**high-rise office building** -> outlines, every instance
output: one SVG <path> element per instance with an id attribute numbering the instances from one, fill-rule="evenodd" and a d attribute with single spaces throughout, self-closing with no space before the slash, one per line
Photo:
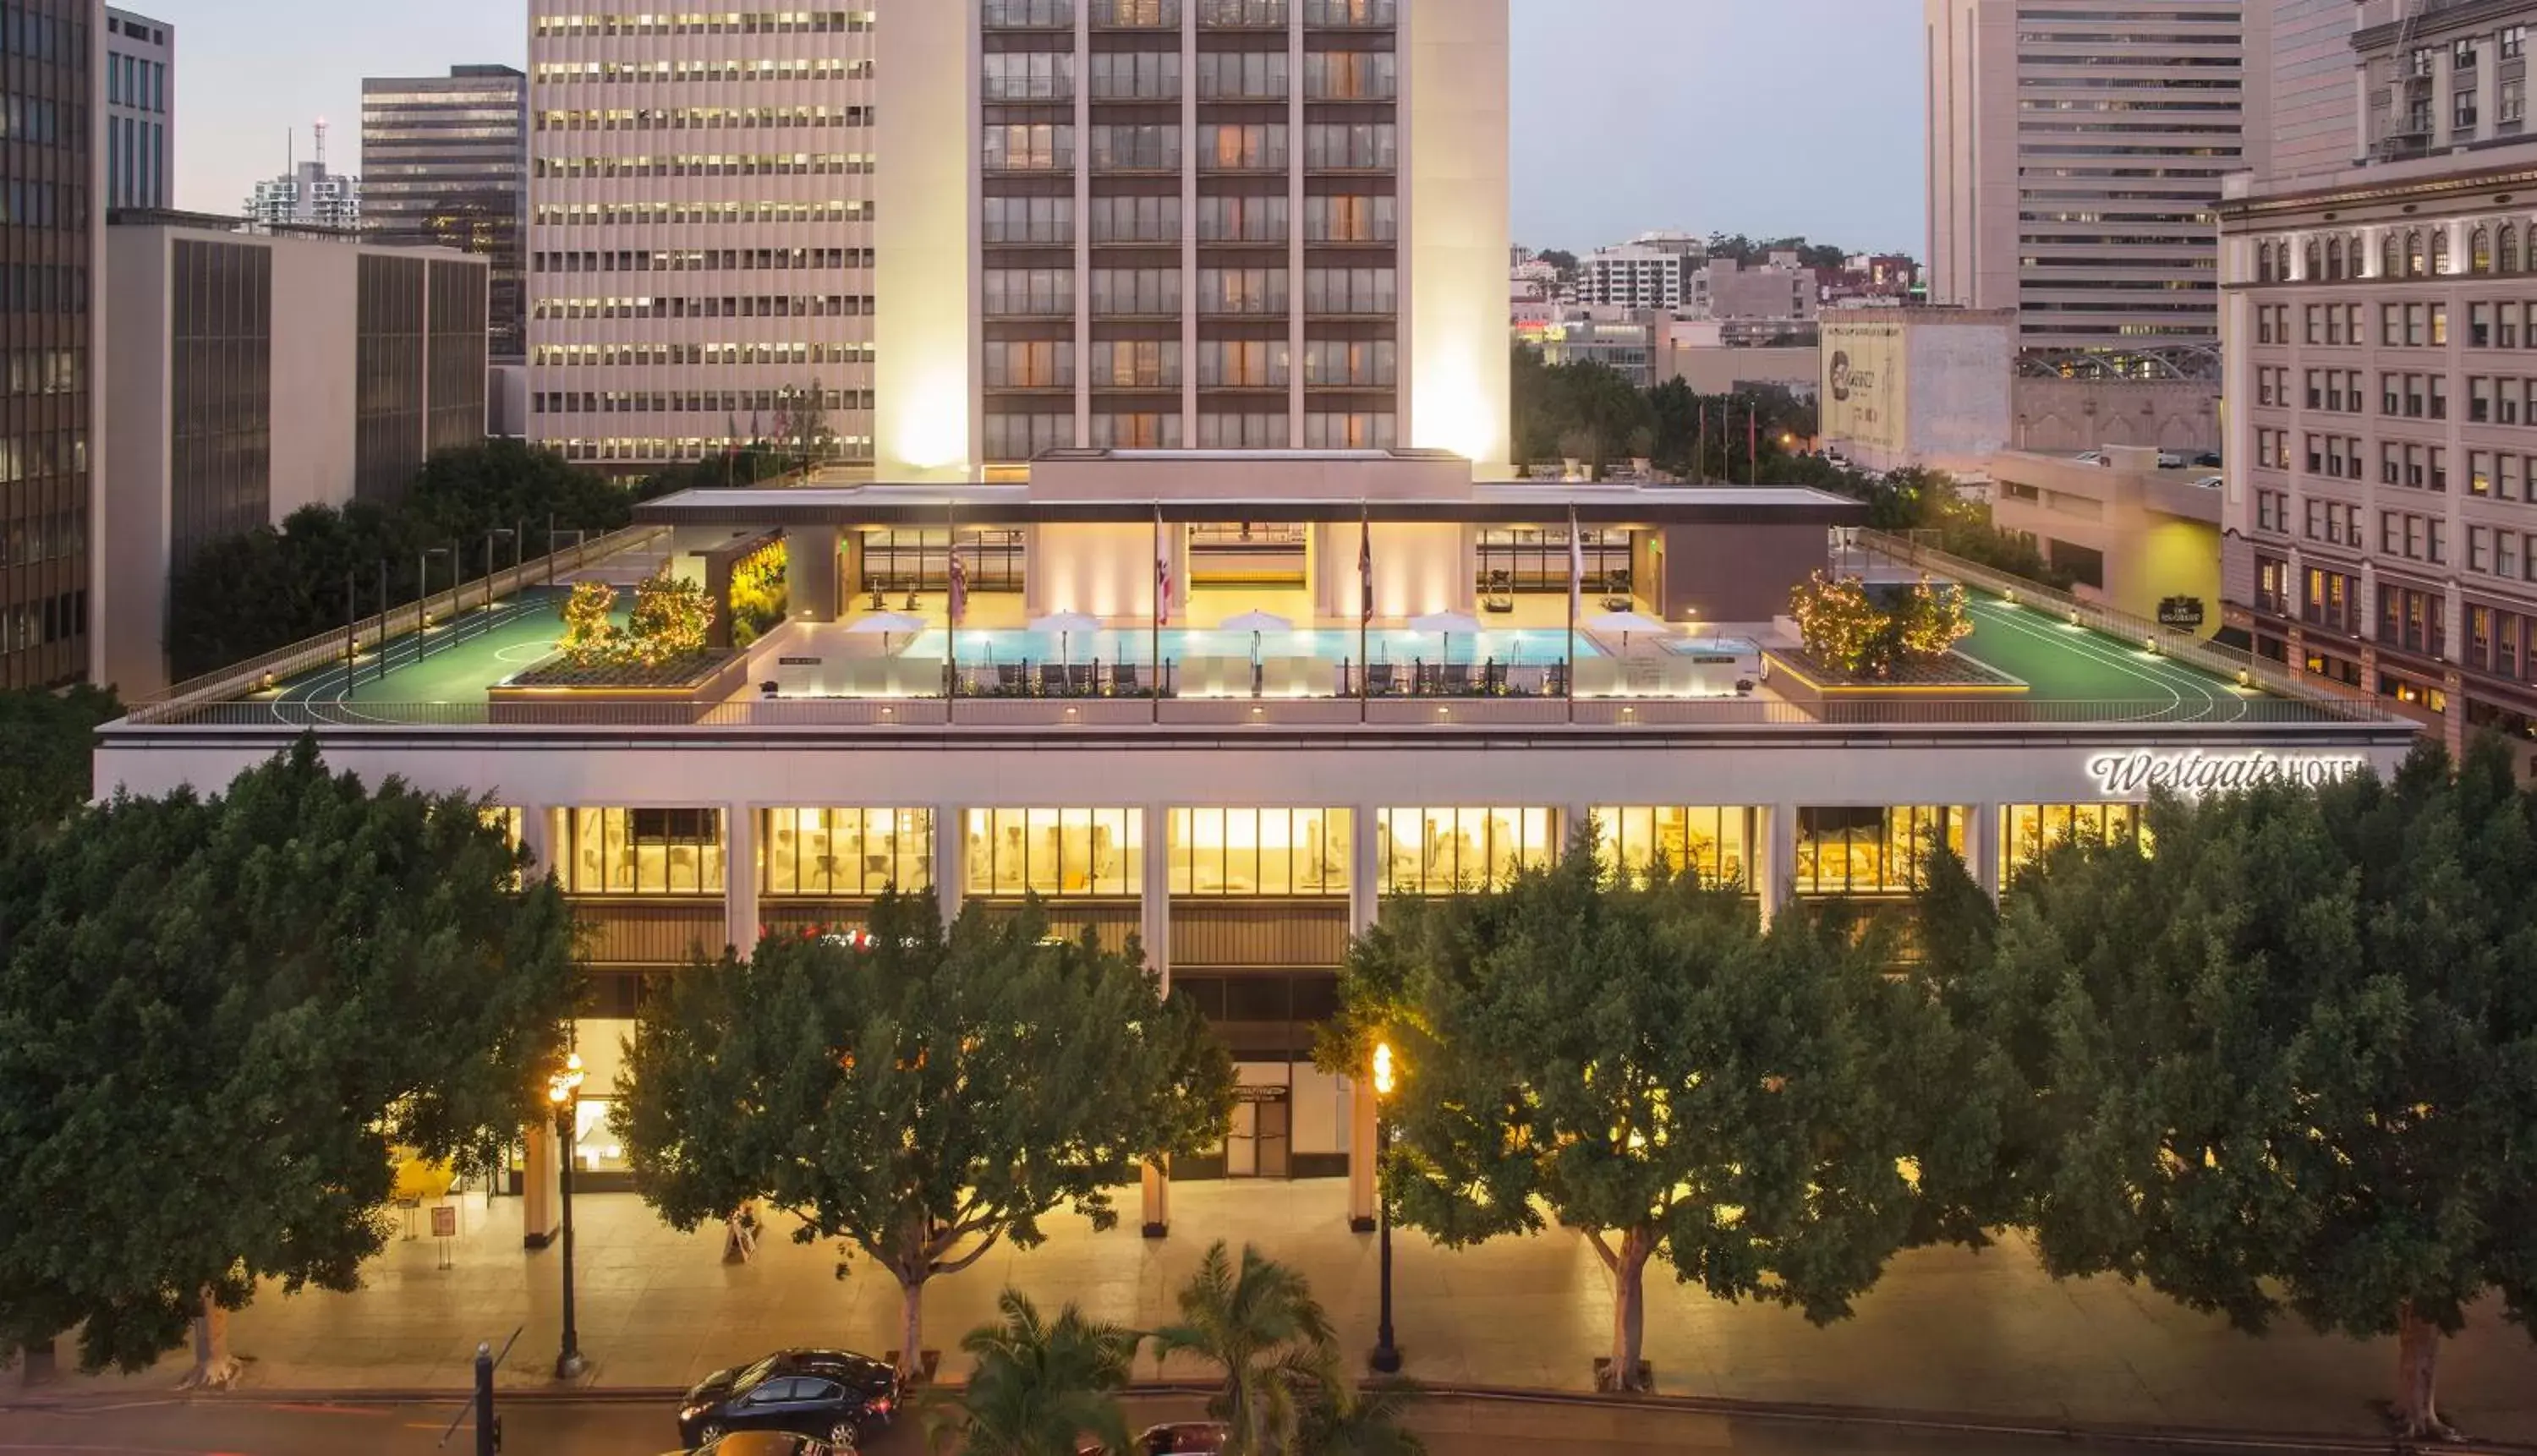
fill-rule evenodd
<path id="1" fill-rule="evenodd" d="M 1505 459 L 1503 307 L 1507 224 L 1507 20 L 1505 0 L 988 0 L 884 11 L 881 22 L 879 425 L 885 475 L 996 469 L 1056 448 L 1316 449 L 1438 445 L 1489 462 Z M 957 75 L 967 84 L 919 90 L 910 78 Z M 1471 298 L 1493 299 L 1488 318 L 1464 317 Z"/>
<path id="2" fill-rule="evenodd" d="M 2219 298 L 2214 215 L 2225 174 L 2267 164 L 2263 128 L 2247 126 L 2269 114 L 2272 0 L 2130 0 L 2117 10 L 2090 0 L 1925 0 L 1928 88 L 1927 141 L 1931 297 L 1937 303 L 2017 310 L 2022 348 L 2140 351 L 2216 340 Z"/>
<path id="3" fill-rule="evenodd" d="M 531 437 L 580 462 L 632 466 L 707 457 L 772 434 L 778 416 L 815 386 L 840 459 L 872 456 L 875 0 L 855 9 L 697 14 L 651 12 L 611 0 L 531 0 L 528 320 Z M 913 77 L 912 86 L 949 87 L 950 76 Z M 950 192 L 949 176 L 936 173 L 926 183 Z"/>
<path id="4" fill-rule="evenodd" d="M 361 220 L 364 230 L 380 243 L 404 246 L 442 246 L 486 256 L 491 265 L 490 347 L 495 357 L 517 357 L 522 351 L 522 255 L 526 194 L 527 76 L 514 68 L 496 65 L 454 66 L 446 77 L 368 79 L 363 81 Z"/>
<path id="5" fill-rule="evenodd" d="M 168 209 L 171 205 L 173 181 L 175 29 L 163 22 L 109 7 L 105 14 L 104 136 L 105 205 L 110 209 Z"/>
<path id="6" fill-rule="evenodd" d="M 358 228 L 360 216 L 360 185 L 358 177 L 329 171 L 326 156 L 327 123 L 321 118 L 314 125 L 315 157 L 309 161 L 293 161 L 286 173 L 256 183 L 242 210 L 246 219 L 270 226 L 296 226 L 348 230 Z"/>
<path id="7" fill-rule="evenodd" d="M 95 369 L 102 210 L 95 204 L 101 175 L 92 127 L 105 48 L 98 43 L 105 10 L 94 0 L 11 0 L 0 35 L 0 91 L 11 125 L 0 139 L 0 172 L 7 176 L 8 208 L 0 222 L 0 688 L 51 685 L 76 680 L 89 672 L 90 516 L 97 442 Z"/>
<path id="8" fill-rule="evenodd" d="M 2269 119 L 2260 129 L 2270 149 L 2265 174 L 2282 179 L 2350 167 L 2366 147 L 2359 134 L 2353 43 L 2360 7 L 2351 0 L 2263 0 L 2271 7 L 2269 62 Z"/>

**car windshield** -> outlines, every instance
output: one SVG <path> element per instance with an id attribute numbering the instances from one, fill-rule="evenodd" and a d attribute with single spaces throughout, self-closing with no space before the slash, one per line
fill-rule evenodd
<path id="1" fill-rule="evenodd" d="M 746 1368 L 734 1380 L 732 1389 L 735 1394 L 747 1392 L 764 1380 L 776 1367 L 778 1358 L 770 1356 Z"/>

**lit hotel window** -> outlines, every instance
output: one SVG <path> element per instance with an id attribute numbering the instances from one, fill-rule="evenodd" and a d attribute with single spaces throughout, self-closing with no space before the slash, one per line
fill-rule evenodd
<path id="1" fill-rule="evenodd" d="M 933 810 L 921 809 L 858 808 L 776 808 L 762 811 L 759 850 L 762 890 L 770 897 L 878 897 L 891 888 L 915 893 L 933 888 Z"/>
<path id="2" fill-rule="evenodd" d="M 1916 806 L 1804 807 L 1797 810 L 1793 892 L 1800 896 L 1900 896 L 1919 888 L 1923 858 L 1934 834 L 1943 832 L 1949 847 L 1962 855 L 1969 811 L 1963 807 Z"/>
<path id="3" fill-rule="evenodd" d="M 1999 882 L 2005 888 L 2019 873 L 2041 861 L 2049 852 L 2066 844 L 2096 845 L 2144 844 L 2148 836 L 2140 807 L 2125 803 L 2092 804 L 2009 804 L 2000 808 Z"/>
<path id="4" fill-rule="evenodd" d="M 1436 896 L 1493 891 L 1508 886 L 1522 870 L 1548 868 L 1556 849 L 1552 811 L 1547 808 L 1473 807 L 1389 808 L 1378 812 L 1377 847 L 1384 894 Z"/>
<path id="5" fill-rule="evenodd" d="M 721 810 L 710 808 L 617 808 L 581 807 L 553 811 L 555 866 L 567 894 L 638 896 L 694 896 L 723 894 L 725 887 L 725 846 Z"/>
<path id="6" fill-rule="evenodd" d="M 1169 814 L 1170 894 L 1182 897 L 1305 897 L 1343 896 L 1349 893 L 1352 814 L 1348 809 L 1174 809 Z"/>
<path id="7" fill-rule="evenodd" d="M 966 811 L 964 889 L 971 896 L 1015 899 L 1030 893 L 1046 897 L 1135 898 L 1142 893 L 1142 812 L 1135 809 L 974 809 Z"/>
<path id="8" fill-rule="evenodd" d="M 1591 815 L 1597 841 L 1622 874 L 1638 881 L 1659 859 L 1672 870 L 1695 870 L 1704 885 L 1751 890 L 1751 851 L 1757 843 L 1757 810 L 1747 807 L 1594 807 Z"/>

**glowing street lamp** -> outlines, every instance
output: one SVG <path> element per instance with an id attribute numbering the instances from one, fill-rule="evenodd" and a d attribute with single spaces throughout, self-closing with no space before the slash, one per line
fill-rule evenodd
<path id="1" fill-rule="evenodd" d="M 577 1135 L 577 1093 L 585 1078 L 584 1063 L 576 1051 L 568 1054 L 562 1071 L 550 1077 L 548 1095 L 554 1109 L 558 1143 L 562 1295 L 562 1332 L 555 1375 L 560 1380 L 577 1380 L 585 1371 L 588 1363 L 578 1348 L 574 1297 L 574 1231 L 572 1211 L 573 1168 Z"/>
<path id="2" fill-rule="evenodd" d="M 1389 1132 L 1384 1115 L 1385 1107 L 1396 1088 L 1396 1055 L 1388 1042 L 1378 1044 L 1373 1052 L 1372 1075 L 1377 1103 L 1375 1148 L 1379 1211 L 1379 1311 L 1378 1340 L 1368 1361 L 1375 1372 L 1388 1375 L 1399 1372 L 1402 1357 L 1396 1344 L 1393 1312 L 1391 1216 L 1388 1168 L 1383 1156 L 1389 1149 Z"/>

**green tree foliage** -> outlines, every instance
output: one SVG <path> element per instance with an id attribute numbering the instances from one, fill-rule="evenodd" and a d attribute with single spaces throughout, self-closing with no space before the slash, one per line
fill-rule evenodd
<path id="1" fill-rule="evenodd" d="M 1546 366 L 1535 349 L 1517 344 L 1513 361 L 1513 434 L 1521 465 L 1556 463 L 1568 457 L 1583 460 L 1598 479 L 1612 463 L 1623 460 L 1643 429 L 1653 431 L 1654 417 L 1644 393 L 1619 372 L 1596 362 Z"/>
<path id="2" fill-rule="evenodd" d="M 1352 948 L 1342 983 L 1343 1019 L 1323 1049 L 1326 1066 L 1360 1067 L 1377 1037 L 1397 1046 L 1401 1072 L 1385 1173 L 1402 1218 L 1452 1247 L 1542 1229 L 1546 1214 L 1585 1231 L 1616 1281 L 1611 1379 L 1639 1389 L 1645 1268 L 1659 1257 L 1718 1298 L 1777 1301 L 1820 1323 L 1843 1317 L 1922 1222 L 1903 1162 L 1919 1150 L 1924 1090 L 1915 1074 L 1955 1038 L 1939 1008 L 1915 985 L 1886 979 L 1881 935 L 1857 935 L 1838 913 L 1784 909 L 1765 931 L 1744 897 L 1661 866 L 1640 881 L 1609 883 L 1592 838 L 1581 836 L 1558 865 L 1493 895 L 1399 903 Z"/>
<path id="3" fill-rule="evenodd" d="M 2321 1332 L 2398 1337 L 2395 1412 L 2408 1436 L 2443 1433 L 2434 1383 L 2439 1340 L 2461 1328 L 2470 1303 L 2497 1290 L 2516 1319 L 2537 1315 L 2537 1233 L 2526 1214 L 2537 1191 L 2536 918 L 2526 888 L 2537 875 L 2537 806 L 2513 786 L 2506 750 L 2487 742 L 2455 774 L 2438 747 L 2422 748 L 2389 785 L 2366 777 L 2311 791 L 2273 784 L 2191 802 L 2163 797 L 2148 812 L 2155 853 L 2068 851 L 2019 881 L 1981 998 L 1991 1010 L 1988 1038 L 2012 1059 L 2032 1125 L 2007 1129 L 2020 1220 L 2034 1226 L 2046 1265 L 2057 1275 L 2117 1274 L 2255 1332 L 2289 1312 Z"/>
<path id="4" fill-rule="evenodd" d="M 927 1410 L 926 1424 L 932 1446 L 939 1451 L 955 1442 L 962 1456 L 1075 1456 L 1080 1439 L 1091 1438 L 1106 1452 L 1126 1453 L 1131 1442 L 1119 1397 L 1129 1384 L 1141 1336 L 1127 1329 L 1087 1318 L 1070 1302 L 1052 1322 L 1024 1296 L 1008 1288 L 999 1298 L 1001 1322 L 972 1329 L 960 1343 L 975 1364 L 967 1382 Z"/>
<path id="5" fill-rule="evenodd" d="M 1820 665 L 1854 677 L 1889 678 L 1906 666 L 1937 661 L 1973 632 L 1966 596 L 1960 585 L 1936 586 L 1925 579 L 1907 590 L 1871 592 L 1858 577 L 1834 578 L 1819 571 L 1791 591 L 1790 611 L 1799 628 L 1808 656 Z"/>
<path id="6" fill-rule="evenodd" d="M 72 817 L 51 843 L 0 850 L 0 1082 L 9 1090 L 0 1145 L 0 1359 L 78 1327 L 83 1366 L 142 1368 L 178 1344 L 198 1317 L 196 1378 L 218 1384 L 234 1372 L 223 1337 L 227 1312 L 245 1305 L 262 1280 L 347 1291 L 386 1239 L 393 1148 L 481 1170 L 498 1139 L 535 1117 L 578 989 L 569 914 L 552 881 L 520 886 L 521 859 L 474 802 L 330 775 L 308 741 L 210 797 L 119 798 Z"/>
<path id="7" fill-rule="evenodd" d="M 1138 947 L 1109 952 L 1093 941 L 1047 943 L 1047 921 L 1035 905 L 1008 917 L 972 903 L 946 931 L 933 897 L 889 895 L 875 906 L 867 936 L 852 946 L 827 937 L 768 937 L 746 963 L 731 955 L 665 979 L 627 1046 L 615 1121 L 645 1198 L 678 1228 L 691 1230 L 757 1198 L 797 1214 L 804 1242 L 835 1238 L 888 1271 L 903 1291 L 902 1370 L 918 1370 L 922 1293 L 929 1280 L 967 1268 L 1002 1241 L 1036 1246 L 1046 1215 L 1068 1205 L 1103 1229 L 1117 1223 L 1111 1193 L 1150 1160 L 1199 1151 L 1222 1136 L 1232 1110 L 1231 1059 L 1185 995 L 1162 1000 Z"/>
<path id="8" fill-rule="evenodd" d="M 1158 1360 L 1185 1353 L 1216 1368 L 1220 1380 L 1208 1403 L 1208 1414 L 1232 1428 L 1226 1456 L 1274 1456 L 1294 1445 L 1314 1405 L 1325 1393 L 1345 1388 L 1334 1328 L 1303 1276 L 1246 1244 L 1237 1266 L 1223 1241 L 1212 1244 L 1189 1282 L 1176 1294 L 1180 1319 L 1153 1336 Z"/>
<path id="9" fill-rule="evenodd" d="M 629 525 L 636 503 L 673 489 L 723 484 L 735 463 L 721 459 L 677 469 L 629 486 L 519 440 L 497 439 L 432 456 L 395 505 L 358 500 L 340 509 L 314 504 L 293 514 L 279 527 L 211 541 L 173 571 L 167 642 L 173 674 L 180 680 L 341 628 L 346 620 L 348 578 L 365 617 L 378 610 L 379 565 L 386 563 L 390 601 L 409 607 L 420 597 L 423 570 L 434 592 L 447 591 L 453 570 L 472 581 L 486 570 L 488 532 L 525 530 L 527 538 L 492 545 L 494 562 L 535 558 L 548 549 L 547 529 L 601 535 Z M 421 552 L 455 546 L 458 566 L 443 557 L 423 565 Z M 764 452 L 749 452 L 747 469 L 757 471 Z"/>
<path id="10" fill-rule="evenodd" d="M 33 689 L 0 693 L 0 822 L 10 836 L 48 832 L 90 796 L 95 728 L 120 716 L 123 709 L 112 693 L 82 684 L 62 693 Z"/>
<path id="11" fill-rule="evenodd" d="M 1534 254 L 1537 260 L 1554 268 L 1564 277 L 1574 276 L 1580 267 L 1580 260 L 1574 252 L 1560 249 L 1546 249 Z"/>
<path id="12" fill-rule="evenodd" d="M 2051 565 L 2029 538 L 2006 534 L 1993 527 L 1989 507 L 1964 498 L 1954 478 L 1943 472 L 1910 467 L 1871 480 L 1846 473 L 1831 487 L 1861 498 L 1869 506 L 1871 528 L 1891 533 L 1926 535 L 1940 550 L 2059 590 L 2067 590 L 2076 579 L 2069 570 Z"/>

